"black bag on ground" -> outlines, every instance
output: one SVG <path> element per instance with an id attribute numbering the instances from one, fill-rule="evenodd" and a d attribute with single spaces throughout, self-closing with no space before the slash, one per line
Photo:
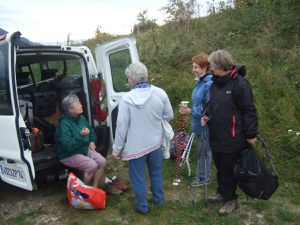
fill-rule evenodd
<path id="1" fill-rule="evenodd" d="M 265 200 L 269 199 L 279 186 L 277 174 L 275 167 L 272 161 L 271 156 L 265 143 L 261 137 L 258 137 L 258 140 L 265 150 L 268 157 L 271 163 L 273 171 L 273 174 L 271 173 L 261 160 L 251 145 L 248 149 L 242 151 L 240 156 L 235 166 L 234 171 L 235 175 L 238 180 L 238 185 L 243 192 L 252 198 L 256 198 Z"/>

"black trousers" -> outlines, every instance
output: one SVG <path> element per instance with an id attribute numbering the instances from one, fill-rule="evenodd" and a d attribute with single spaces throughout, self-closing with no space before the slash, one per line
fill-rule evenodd
<path id="1" fill-rule="evenodd" d="M 225 202 L 233 200 L 237 198 L 236 192 L 237 186 L 237 180 L 234 175 L 234 166 L 237 160 L 240 153 L 241 152 L 227 153 L 221 153 L 213 151 L 212 154 L 213 158 L 217 171 L 217 179 L 218 185 L 217 192 L 221 194 L 221 195 L 224 199 Z"/>

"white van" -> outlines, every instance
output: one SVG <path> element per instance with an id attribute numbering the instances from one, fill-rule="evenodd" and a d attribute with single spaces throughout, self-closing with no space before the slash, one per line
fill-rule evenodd
<path id="1" fill-rule="evenodd" d="M 21 33 L 17 32 L 0 36 L 0 172 L 1 180 L 15 186 L 29 190 L 37 189 L 36 181 L 39 176 L 57 175 L 60 171 L 65 169 L 59 162 L 56 156 L 56 145 L 54 139 L 55 128 L 62 113 L 60 106 L 62 98 L 69 93 L 74 93 L 78 95 L 84 107 L 84 115 L 94 128 L 97 134 L 97 150 L 106 157 L 109 146 L 109 142 L 113 141 L 119 102 L 122 95 L 130 89 L 124 72 L 129 63 L 139 61 L 135 39 L 131 37 L 126 37 L 99 45 L 95 48 L 96 64 L 90 50 L 86 47 L 56 46 L 17 46 Z"/>

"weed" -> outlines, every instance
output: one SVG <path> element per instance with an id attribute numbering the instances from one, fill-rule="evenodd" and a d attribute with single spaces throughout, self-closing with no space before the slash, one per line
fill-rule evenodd
<path id="1" fill-rule="evenodd" d="M 38 216 L 42 213 L 41 209 L 33 209 L 35 210 L 23 212 L 17 216 L 17 217 L 13 219 L 13 224 L 18 225 L 27 224 L 33 219 Z"/>

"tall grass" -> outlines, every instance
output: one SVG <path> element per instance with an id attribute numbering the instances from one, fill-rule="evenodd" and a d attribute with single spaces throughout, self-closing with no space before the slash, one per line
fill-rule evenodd
<path id="1" fill-rule="evenodd" d="M 261 2 L 251 7 L 247 7 L 224 10 L 218 14 L 212 15 L 206 18 L 196 18 L 184 27 L 173 22 L 166 25 L 136 36 L 139 44 L 139 52 L 141 60 L 147 64 L 153 76 L 153 82 L 166 90 L 174 107 L 176 114 L 180 100 L 189 100 L 194 83 L 193 77 L 191 73 L 191 59 L 193 55 L 202 52 L 210 53 L 217 49 L 226 49 L 230 51 L 236 63 L 241 63 L 247 66 L 247 78 L 251 83 L 259 117 L 259 132 L 266 140 L 282 175 L 288 175 L 285 169 L 286 164 L 280 161 L 290 161 L 300 156 L 300 137 L 288 135 L 288 129 L 300 131 L 300 68 L 297 64 L 300 60 L 300 33 L 299 29 L 300 13 L 299 3 L 293 2 L 293 6 L 283 1 L 280 9 L 272 7 L 271 3 Z"/>

